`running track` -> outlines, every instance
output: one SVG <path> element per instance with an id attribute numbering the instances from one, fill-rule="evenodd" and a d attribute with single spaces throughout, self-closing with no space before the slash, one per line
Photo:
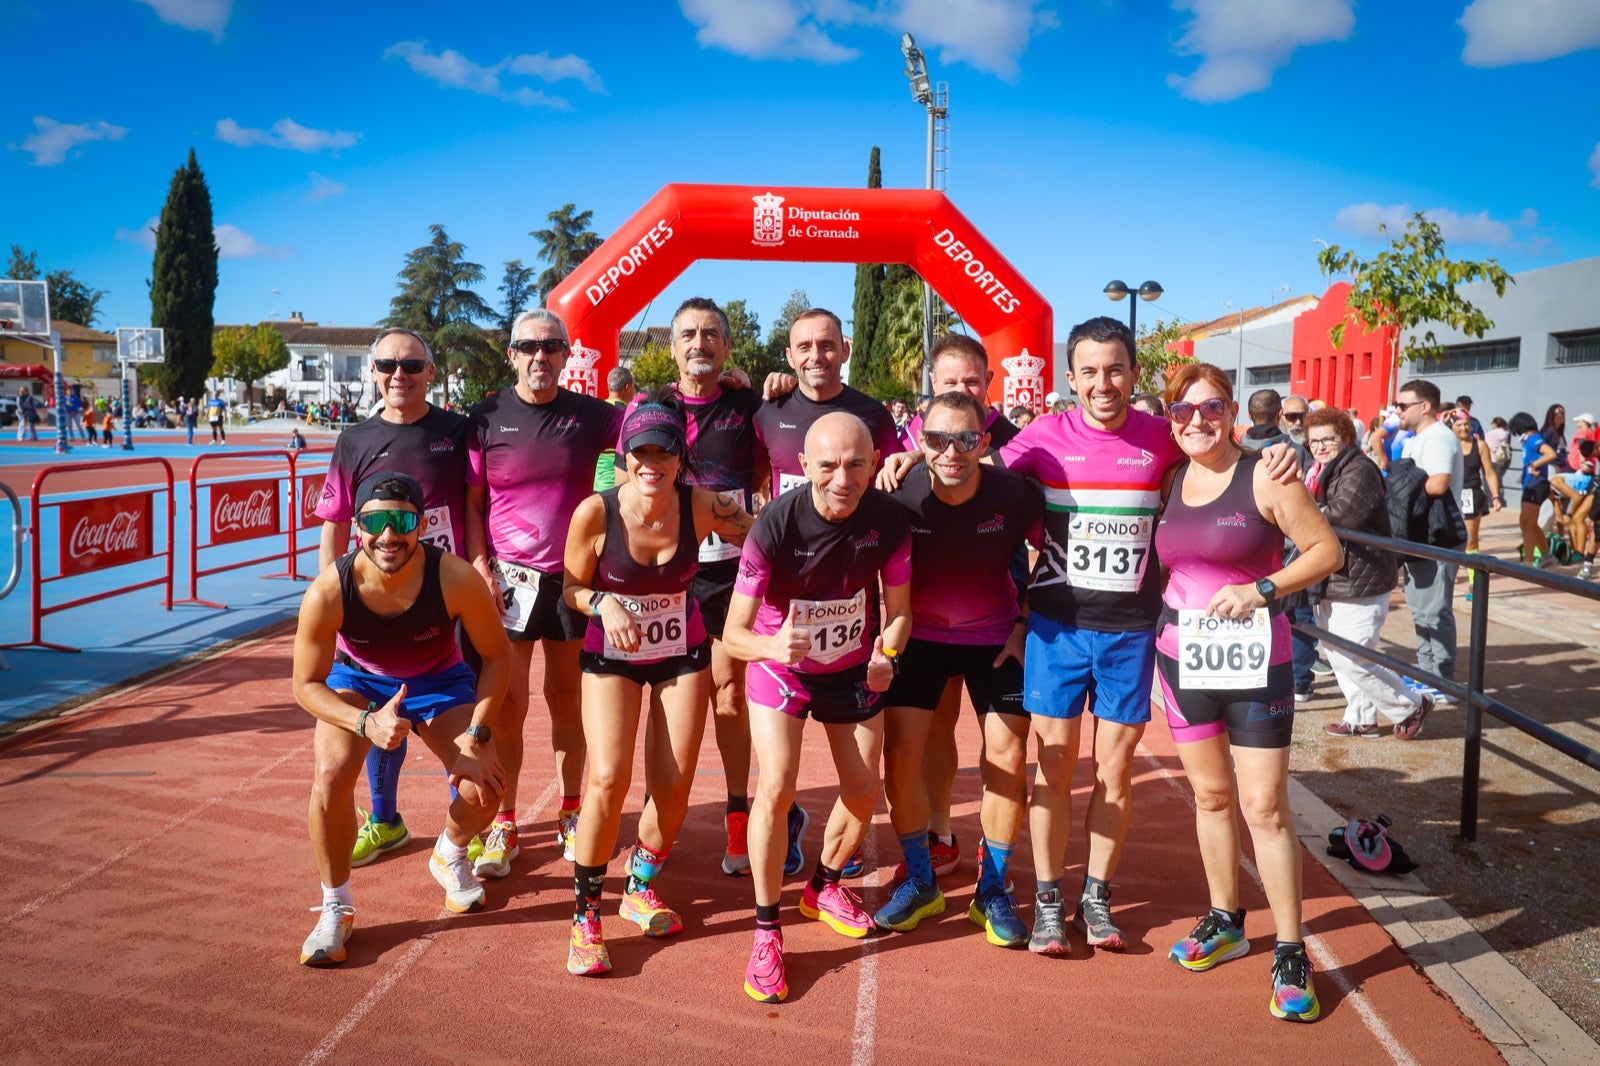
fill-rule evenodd
<path id="1" fill-rule="evenodd" d="M 688 822 L 661 881 L 663 896 L 685 915 L 683 935 L 653 943 L 614 915 L 620 863 L 613 862 L 605 923 L 615 971 L 601 979 L 574 979 L 563 971 L 572 879 L 553 841 L 555 801 L 546 724 L 537 701 L 527 729 L 522 854 L 510 878 L 489 884 L 489 909 L 474 916 L 448 917 L 423 862 L 442 821 L 441 775 L 418 743 L 400 792 L 414 840 L 398 854 L 355 873 L 356 931 L 345 967 L 313 971 L 296 963 L 319 893 L 304 834 L 312 728 L 289 694 L 291 635 L 278 632 L 99 703 L 0 752 L 0 996 L 0 1061 L 129 1063 L 510 1062 L 1152 1062 L 1475 1063 L 1501 1061 L 1494 1048 L 1410 962 L 1361 906 L 1313 860 L 1306 863 L 1306 919 L 1324 1013 L 1313 1026 L 1288 1025 L 1267 1014 L 1272 927 L 1258 883 L 1244 879 L 1253 953 L 1205 974 L 1188 974 L 1163 957 L 1206 904 L 1186 785 L 1163 724 L 1150 727 L 1135 775 L 1135 822 L 1116 883 L 1116 915 L 1137 943 L 1127 955 L 1093 954 L 1075 938 L 1072 957 L 1055 961 L 989 947 L 964 915 L 971 896 L 971 860 L 947 881 L 948 913 L 913 932 L 851 942 L 797 915 L 798 880 L 783 898 L 791 998 L 783 1005 L 754 1004 L 741 991 L 753 913 L 749 882 L 720 875 L 723 779 L 709 729 Z M 976 728 L 970 713 L 963 721 L 955 823 L 965 851 L 976 841 Z M 832 802 L 825 740 L 808 729 L 800 797 L 816 816 Z M 894 837 L 882 812 L 869 839 L 864 896 L 874 906 L 896 858 Z M 1082 841 L 1069 848 L 1068 887 L 1081 878 Z M 1025 841 L 1013 868 L 1019 887 L 1032 884 Z M 1081 765 L 1074 799 L 1082 808 L 1091 780 Z M 815 819 L 807 841 L 810 862 L 821 834 Z M 642 792 L 636 781 L 625 844 Z"/>

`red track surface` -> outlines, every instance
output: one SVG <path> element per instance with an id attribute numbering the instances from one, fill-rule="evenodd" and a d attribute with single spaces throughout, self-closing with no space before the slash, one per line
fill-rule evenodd
<path id="1" fill-rule="evenodd" d="M 653 942 L 614 915 L 620 863 L 613 862 L 605 925 L 615 971 L 601 979 L 575 979 L 564 972 L 572 876 L 552 839 L 555 808 L 547 727 L 535 703 L 524 770 L 523 853 L 509 879 L 490 883 L 487 912 L 448 918 L 424 861 L 442 822 L 443 777 L 416 743 L 400 793 L 414 840 L 398 854 L 355 873 L 356 933 L 343 968 L 313 971 L 296 963 L 319 891 L 304 832 L 312 721 L 289 697 L 290 637 L 281 633 L 101 704 L 0 754 L 0 996 L 0 1059 L 9 1062 L 710 1062 L 1206 1062 L 1471 1063 L 1500 1061 L 1490 1045 L 1314 860 L 1306 862 L 1306 915 L 1324 1015 L 1315 1025 L 1288 1025 L 1267 1013 L 1272 928 L 1260 887 L 1244 881 L 1254 952 L 1204 975 L 1185 972 L 1163 957 L 1207 904 L 1186 787 L 1164 724 L 1152 725 L 1136 772 L 1134 825 L 1116 882 L 1116 915 L 1136 944 L 1126 955 L 1092 954 L 1074 934 L 1072 957 L 1052 960 L 990 947 L 967 919 L 979 785 L 973 772 L 958 777 L 956 819 L 966 866 L 946 881 L 950 910 L 913 933 L 851 942 L 797 915 L 798 881 L 784 892 L 790 998 L 784 1005 L 754 1004 L 741 989 L 753 918 L 750 882 L 721 875 L 723 778 L 709 729 L 688 823 L 661 880 L 662 895 L 685 915 L 681 937 Z M 827 811 L 831 770 L 821 729 L 808 728 L 800 799 L 815 815 Z M 896 858 L 894 836 L 881 812 L 868 845 L 867 901 L 875 907 Z M 962 722 L 963 766 L 975 762 L 976 728 L 970 713 Z M 1012 869 L 1025 894 L 1033 873 L 1024 841 Z M 1075 834 L 1066 884 L 1081 878 L 1082 844 Z M 1081 806 L 1091 781 L 1081 765 L 1076 798 Z M 818 824 L 806 841 L 814 860 Z"/>

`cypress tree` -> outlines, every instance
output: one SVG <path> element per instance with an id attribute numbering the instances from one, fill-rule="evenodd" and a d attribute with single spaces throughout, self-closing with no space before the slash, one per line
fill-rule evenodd
<path id="1" fill-rule="evenodd" d="M 876 342 L 882 302 L 885 268 L 883 264 L 862 263 L 857 266 L 853 309 L 850 386 L 867 392 L 874 381 L 880 378 L 883 359 Z M 874 190 L 882 187 L 879 147 L 874 146 L 870 153 L 867 187 Z"/>
<path id="2" fill-rule="evenodd" d="M 164 329 L 166 362 L 148 369 L 163 397 L 198 396 L 204 391 L 206 378 L 211 376 L 215 294 L 218 283 L 218 248 L 215 241 L 211 197 L 192 147 L 185 165 L 175 171 L 158 221 L 151 287 L 151 325 Z"/>

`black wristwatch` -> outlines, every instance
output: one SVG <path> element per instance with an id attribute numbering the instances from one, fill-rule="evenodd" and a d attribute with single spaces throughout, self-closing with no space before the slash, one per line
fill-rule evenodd
<path id="1" fill-rule="evenodd" d="M 1269 604 L 1273 602 L 1277 594 L 1277 589 L 1274 583 L 1269 579 L 1263 578 L 1255 582 L 1256 591 L 1262 596 L 1265 602 Z"/>
<path id="2" fill-rule="evenodd" d="M 464 730 L 462 735 L 472 737 L 477 743 L 482 744 L 489 742 L 491 735 L 490 727 L 481 724 L 474 726 L 469 726 Z"/>

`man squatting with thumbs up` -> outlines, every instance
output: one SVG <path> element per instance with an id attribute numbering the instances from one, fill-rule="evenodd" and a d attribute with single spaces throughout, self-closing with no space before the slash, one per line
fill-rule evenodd
<path id="1" fill-rule="evenodd" d="M 750 815 L 748 841 L 756 903 L 756 932 L 744 983 L 747 994 L 760 1001 L 777 1002 L 787 995 L 779 915 L 787 811 L 795 793 L 805 718 L 810 715 L 826 728 L 841 791 L 827 822 L 822 854 L 800 902 L 801 913 L 849 937 L 864 937 L 877 928 L 855 893 L 840 884 L 840 869 L 863 840 L 880 791 L 879 769 L 883 738 L 882 701 L 910 635 L 910 513 L 870 483 L 880 458 L 866 425 L 852 413 L 834 412 L 820 417 L 807 432 L 801 462 L 810 490 L 786 492 L 761 511 L 744 545 L 723 638 L 729 654 L 746 662 L 751 736 L 760 772 Z"/>

